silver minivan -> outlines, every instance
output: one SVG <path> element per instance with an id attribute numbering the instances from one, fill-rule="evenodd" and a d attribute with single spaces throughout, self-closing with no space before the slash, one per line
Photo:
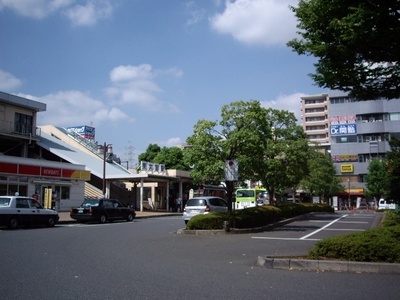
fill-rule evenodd
<path id="1" fill-rule="evenodd" d="M 202 196 L 198 197 L 194 197 L 188 200 L 184 208 L 183 213 L 183 218 L 186 224 L 193 216 L 201 214 L 206 214 L 214 212 L 227 212 L 228 208 L 227 202 L 223 198 L 212 196 Z"/>

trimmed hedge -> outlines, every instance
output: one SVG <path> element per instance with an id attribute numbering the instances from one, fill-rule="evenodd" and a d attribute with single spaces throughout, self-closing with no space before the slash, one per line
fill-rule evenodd
<path id="1" fill-rule="evenodd" d="M 314 248 L 309 250 L 309 258 L 314 259 L 333 259 L 350 261 L 373 262 L 379 262 L 400 263 L 400 215 L 392 211 L 387 211 L 381 228 L 367 230 L 363 232 L 354 233 L 347 235 L 328 238 L 317 242 Z"/>
<path id="2" fill-rule="evenodd" d="M 326 212 L 333 213 L 334 209 L 330 206 L 317 204 L 290 203 L 288 204 L 281 204 L 274 206 L 271 205 L 254 207 L 241 210 L 236 210 L 230 220 L 228 220 L 227 214 L 223 213 L 217 213 L 202 215 L 198 215 L 190 219 L 190 220 L 187 224 L 186 228 L 190 230 L 200 230 L 223 229 L 223 225 L 224 221 L 229 221 L 230 226 L 230 227 L 241 228 L 252 228 L 265 226 L 284 219 L 290 218 L 311 212 Z"/>

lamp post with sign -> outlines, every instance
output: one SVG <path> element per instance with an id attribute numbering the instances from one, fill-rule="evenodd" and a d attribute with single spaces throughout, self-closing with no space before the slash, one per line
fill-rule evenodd
<path id="1" fill-rule="evenodd" d="M 112 144 L 108 144 L 108 146 L 104 141 L 104 145 L 98 145 L 98 153 L 103 155 L 103 182 L 102 189 L 103 197 L 106 198 L 106 162 L 112 162 L 112 158 L 113 154 L 112 149 Z"/>
<path id="2" fill-rule="evenodd" d="M 348 184 L 348 203 L 349 207 L 351 207 L 350 194 L 350 180 L 349 176 L 347 180 Z"/>

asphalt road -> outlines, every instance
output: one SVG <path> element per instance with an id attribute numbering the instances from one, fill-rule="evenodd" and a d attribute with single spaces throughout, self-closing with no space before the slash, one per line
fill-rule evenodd
<path id="1" fill-rule="evenodd" d="M 268 232 L 225 235 L 206 235 L 198 236 L 177 234 L 178 229 L 184 227 L 181 217 L 169 217 L 146 219 L 138 219 L 131 223 L 95 224 L 71 224 L 59 225 L 54 228 L 36 228 L 12 230 L 0 230 L 0 299 L 323 299 L 399 299 L 398 283 L 400 276 L 383 274 L 364 274 L 278 270 L 259 267 L 256 262 L 259 255 L 289 255 L 304 254 L 318 239 L 328 235 L 345 233 L 369 228 L 374 222 L 375 214 L 364 214 L 357 217 L 346 216 L 338 220 L 334 216 L 316 215 L 310 219 L 295 222 Z"/>

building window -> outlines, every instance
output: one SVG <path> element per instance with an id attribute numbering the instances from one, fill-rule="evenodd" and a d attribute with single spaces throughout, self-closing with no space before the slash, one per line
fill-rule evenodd
<path id="1" fill-rule="evenodd" d="M 32 134 L 33 117 L 31 116 L 18 113 L 15 113 L 15 132 L 23 135 L 27 135 Z"/>

